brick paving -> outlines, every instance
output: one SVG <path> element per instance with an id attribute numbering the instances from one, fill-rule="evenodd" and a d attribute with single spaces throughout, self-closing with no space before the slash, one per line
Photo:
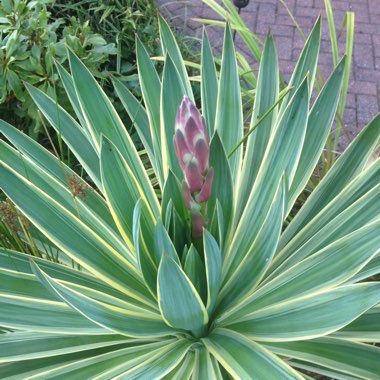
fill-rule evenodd
<path id="1" fill-rule="evenodd" d="M 357 134 L 360 129 L 369 122 L 379 110 L 380 92 L 380 0 L 333 0 L 332 4 L 337 30 L 340 30 L 344 16 L 347 11 L 355 11 L 355 40 L 351 76 L 344 119 L 344 123 L 351 137 Z M 263 39 L 270 29 L 275 38 L 279 56 L 280 67 L 285 79 L 289 78 L 303 45 L 304 41 L 284 6 L 280 0 L 250 0 L 249 5 L 243 9 L 241 15 L 250 29 Z M 211 9 L 200 0 L 179 1 L 167 0 L 156 0 L 161 9 L 162 14 L 180 31 L 184 34 L 200 37 L 202 25 L 192 19 L 199 18 L 221 20 L 220 16 Z M 309 33 L 318 15 L 322 14 L 323 20 L 322 37 L 319 64 L 322 73 L 325 79 L 332 70 L 332 61 L 331 48 L 323 0 L 284 0 L 305 34 Z M 223 40 L 223 32 L 221 28 L 213 27 L 208 27 L 209 35 L 216 54 L 220 53 Z M 236 38 L 236 46 L 239 51 L 244 54 L 255 69 L 256 66 L 254 60 L 242 41 Z M 339 49 L 343 55 L 345 44 L 345 30 L 339 37 Z M 343 147 L 347 145 L 347 138 L 343 135 L 341 142 Z"/>

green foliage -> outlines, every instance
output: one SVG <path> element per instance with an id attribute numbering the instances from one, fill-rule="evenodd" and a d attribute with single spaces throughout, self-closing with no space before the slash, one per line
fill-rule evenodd
<path id="1" fill-rule="evenodd" d="M 135 60 L 134 50 L 135 40 L 135 34 L 137 34 L 148 48 L 150 54 L 159 54 L 158 26 L 157 21 L 157 11 L 156 6 L 152 0 L 108 0 L 104 1 L 96 0 L 88 0 L 84 1 L 72 0 L 54 2 L 51 7 L 52 17 L 55 19 L 64 18 L 68 20 L 74 18 L 78 20 L 82 23 L 87 22 L 89 26 L 94 32 L 98 33 L 110 43 L 115 43 L 117 50 L 117 55 L 111 58 L 107 70 L 125 74 L 129 72 Z"/>
<path id="2" fill-rule="evenodd" d="M 380 283 L 368 277 L 380 273 L 379 257 L 380 247 L 380 158 L 368 162 L 380 139 L 380 116 L 375 117 L 337 161 L 288 225 L 284 222 L 312 174 L 333 123 L 343 81 L 344 59 L 335 69 L 311 107 L 311 86 L 315 79 L 320 37 L 320 19 L 314 26 L 291 79 L 292 87 L 281 96 L 275 42 L 269 35 L 263 52 L 249 137 L 244 135 L 239 79 L 230 29 L 226 28 L 220 77 L 203 77 L 214 72 L 208 41 L 204 39 L 201 82 L 217 83 L 217 93 L 201 85 L 203 110 L 210 134 L 210 166 L 214 171 L 214 182 L 207 204 L 199 208 L 205 223 L 202 238 L 192 237 L 189 206 L 181 193 L 182 172 L 172 154 L 174 123 L 182 95 L 193 98 L 191 83 L 173 35 L 164 20 L 159 19 L 162 44 L 167 51 L 163 76 L 150 63 L 142 43 L 138 44 L 138 65 L 144 103 L 140 103 L 120 81 L 115 81 L 116 88 L 144 144 L 151 166 L 149 173 L 113 105 L 81 60 L 69 49 L 70 73 L 60 70 L 80 124 L 46 94 L 29 85 L 28 90 L 45 117 L 60 134 L 87 172 L 87 183 L 54 155 L 4 121 L 0 121 L 0 132 L 15 148 L 4 142 L 0 143 L 0 187 L 19 211 L 45 238 L 44 243 L 58 251 L 60 264 L 48 261 L 41 245 L 35 245 L 42 259 L 0 247 L 0 377 L 139 379 L 299 379 L 308 378 L 301 370 L 343 378 L 374 379 L 380 372 L 380 349 L 369 343 L 380 342 L 379 311 Z M 264 145 L 258 155 L 254 153 L 260 142 Z M 63 265 L 72 262 L 82 271 Z M 245 150 L 240 142 L 247 139 Z"/>
<path id="3" fill-rule="evenodd" d="M 54 64 L 54 60 L 62 63 L 67 60 L 66 46 L 68 46 L 78 54 L 95 75 L 99 76 L 100 67 L 112 54 L 116 54 L 116 48 L 110 44 L 99 34 L 93 32 L 87 22 L 80 22 L 74 18 L 67 20 L 60 18 L 52 20 L 48 5 L 52 1 L 42 1 L 11 0 L 2 2 L 0 6 L 0 86 L 1 90 L 0 111 L 2 117 L 17 125 L 21 128 L 27 126 L 31 135 L 35 136 L 42 131 L 41 117 L 36 106 L 23 85 L 23 81 L 33 84 L 54 99 L 56 96 L 62 103 L 65 93 Z M 68 107 L 67 97 L 64 105 Z"/>

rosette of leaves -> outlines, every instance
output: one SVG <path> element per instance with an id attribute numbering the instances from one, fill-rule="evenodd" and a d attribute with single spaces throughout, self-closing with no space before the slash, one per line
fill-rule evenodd
<path id="1" fill-rule="evenodd" d="M 131 140 L 109 100 L 85 66 L 69 51 L 71 73 L 58 69 L 79 121 L 74 120 L 52 99 L 29 84 L 30 94 L 49 122 L 57 129 L 90 177 L 93 189 L 48 151 L 3 121 L 0 130 L 14 147 L 0 140 L 0 186 L 19 211 L 81 270 L 3 249 L 0 254 L 0 362 L 0 378 L 147 379 L 308 379 L 311 372 L 342 379 L 352 378 L 375 379 L 380 373 L 380 348 L 368 343 L 380 342 L 380 282 L 367 280 L 380 271 L 379 249 L 380 159 L 368 161 L 380 138 L 380 120 L 378 116 L 353 140 L 293 219 L 286 218 L 312 173 L 332 125 L 341 90 L 343 61 L 337 66 L 311 107 L 310 103 L 320 42 L 320 20 L 316 23 L 301 54 L 287 92 L 279 94 L 276 50 L 272 37 L 266 38 L 249 136 L 243 150 L 244 125 L 237 68 L 230 28 L 226 28 L 221 73 L 217 75 L 208 39 L 204 34 L 201 66 L 202 112 L 210 139 L 209 165 L 214 171 L 211 193 L 204 208 L 204 230 L 201 239 L 191 237 L 191 222 L 180 185 L 184 177 L 173 146 L 175 116 L 184 95 L 193 100 L 192 87 L 173 35 L 165 22 L 160 20 L 161 43 L 166 55 L 162 78 L 158 75 L 142 44 L 137 40 L 139 78 L 145 103 L 141 104 L 118 80 L 113 84 L 136 126 L 152 166 L 146 171 Z M 152 176 L 158 180 L 154 188 L 151 183 Z"/>

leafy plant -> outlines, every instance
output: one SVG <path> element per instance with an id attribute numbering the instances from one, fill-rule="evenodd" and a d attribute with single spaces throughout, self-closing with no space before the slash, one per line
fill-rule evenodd
<path id="1" fill-rule="evenodd" d="M 41 118 L 36 107 L 30 97 L 22 82 L 26 81 L 33 84 L 46 93 L 51 97 L 58 97 L 61 101 L 65 93 L 54 64 L 54 59 L 62 64 L 67 58 L 65 46 L 70 46 L 82 59 L 95 75 L 100 75 L 99 70 L 102 63 L 109 59 L 110 54 L 116 54 L 116 49 L 112 44 L 108 44 L 102 36 L 93 32 L 88 26 L 88 22 L 80 23 L 73 18 L 66 22 L 63 18 L 52 21 L 46 5 L 47 1 L 40 0 L 36 1 L 14 0 L 1 2 L 0 7 L 0 84 L 1 91 L 0 104 L 1 115 L 16 124 L 21 128 L 28 124 L 29 134 L 36 136 L 42 129 Z M 68 99 L 65 106 L 69 105 Z"/>
<path id="2" fill-rule="evenodd" d="M 64 18 L 69 19 L 73 17 L 83 23 L 87 21 L 91 29 L 103 36 L 110 43 L 115 43 L 117 50 L 117 55 L 111 59 L 108 71 L 115 71 L 120 74 L 125 74 L 129 73 L 135 60 L 134 48 L 135 40 L 134 35 L 137 34 L 148 47 L 151 54 L 158 54 L 159 43 L 158 38 L 157 8 L 153 0 L 105 0 L 107 1 L 93 0 L 79 1 L 75 0 L 63 1 L 56 1 L 51 7 L 53 18 Z"/>
<path id="3" fill-rule="evenodd" d="M 203 122 L 193 101 L 192 88 L 177 45 L 168 25 L 160 18 L 161 49 L 166 52 L 164 72 L 160 78 L 141 42 L 137 41 L 139 77 L 144 101 L 144 106 L 116 79 L 114 86 L 136 126 L 158 183 L 154 188 L 139 155 L 107 96 L 75 54 L 68 51 L 71 73 L 59 69 L 80 124 L 44 93 L 28 84 L 28 90 L 43 114 L 62 136 L 98 190 L 92 188 L 49 152 L 5 122 L 0 122 L 0 131 L 17 149 L 0 140 L 0 186 L 20 211 L 61 251 L 81 267 L 81 271 L 5 249 L 0 250 L 0 313 L 1 377 L 39 378 L 212 379 L 262 379 L 309 378 L 303 370 L 339 378 L 376 378 L 380 371 L 380 349 L 367 343 L 380 341 L 379 317 L 380 283 L 366 280 L 380 271 L 379 252 L 380 159 L 366 164 L 380 137 L 380 116 L 376 117 L 343 153 L 287 227 L 284 222 L 313 171 L 329 133 L 339 101 L 343 75 L 344 60 L 339 63 L 310 109 L 309 104 L 316 70 L 320 37 L 320 19 L 316 24 L 299 59 L 286 96 L 279 100 L 279 76 L 275 45 L 270 35 L 265 44 L 259 73 L 250 134 L 243 150 L 243 113 L 238 72 L 230 27 L 226 28 L 221 73 L 218 79 L 206 33 L 203 39 L 201 81 Z"/>

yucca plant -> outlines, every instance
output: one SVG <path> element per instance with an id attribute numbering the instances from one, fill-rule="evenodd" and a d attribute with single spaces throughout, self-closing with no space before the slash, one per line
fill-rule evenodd
<path id="1" fill-rule="evenodd" d="M 75 268 L 5 249 L 0 250 L 0 378 L 133 379 L 308 379 L 311 372 L 342 379 L 378 379 L 380 372 L 380 348 L 367 343 L 380 341 L 380 283 L 367 278 L 380 272 L 380 215 L 380 159 L 367 163 L 380 137 L 380 117 L 376 117 L 355 139 L 296 214 L 293 205 L 312 174 L 332 124 L 340 96 L 344 60 L 337 66 L 310 109 L 309 104 L 315 76 L 320 37 L 320 19 L 316 24 L 299 59 L 288 90 L 280 95 L 278 68 L 274 40 L 268 35 L 261 62 L 255 103 L 248 137 L 244 137 L 242 106 L 238 74 L 230 28 L 226 27 L 221 73 L 217 75 L 206 33 L 203 39 L 201 81 L 203 119 L 194 103 L 191 84 L 175 41 L 167 24 L 160 18 L 161 49 L 166 53 L 163 73 L 160 77 L 141 43 L 137 40 L 138 70 L 145 105 L 138 102 L 121 82 L 114 81 L 115 88 L 136 126 L 151 165 L 146 168 L 109 100 L 80 60 L 69 50 L 71 73 L 58 68 L 80 123 L 74 120 L 51 98 L 31 86 L 27 88 L 43 115 L 61 135 L 89 176 L 88 184 L 52 154 L 3 121 L 0 130 L 15 148 L 0 139 L 0 187 L 27 219 L 50 240 L 52 249 L 60 251 L 60 260 L 73 261 Z"/>

